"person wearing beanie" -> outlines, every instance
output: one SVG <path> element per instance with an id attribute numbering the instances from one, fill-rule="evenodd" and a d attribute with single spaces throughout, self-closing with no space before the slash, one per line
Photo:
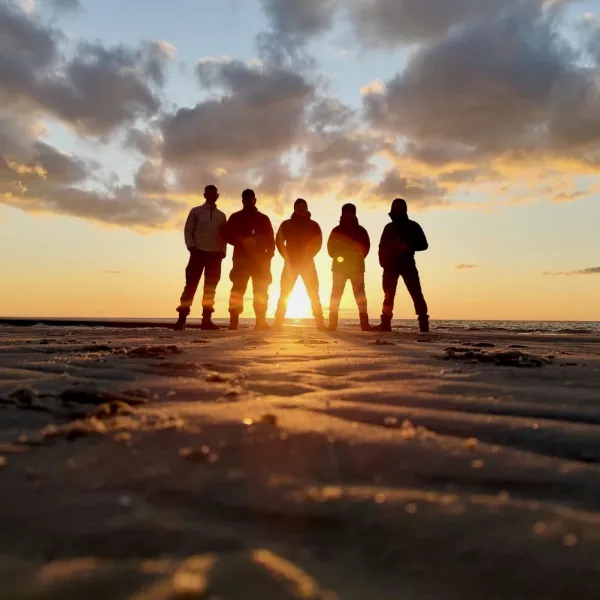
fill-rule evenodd
<path id="1" fill-rule="evenodd" d="M 345 204 L 342 208 L 340 223 L 331 233 L 327 244 L 328 252 L 333 261 L 332 265 L 333 283 L 330 303 L 329 324 L 329 330 L 333 331 L 337 330 L 340 303 L 347 281 L 350 280 L 356 302 L 358 307 L 361 327 L 362 331 L 370 331 L 365 285 L 365 260 L 370 250 L 370 239 L 368 233 L 359 223 L 356 213 L 356 206 L 352 204 Z"/>
<path id="2" fill-rule="evenodd" d="M 243 209 L 231 215 L 224 231 L 226 242 L 234 247 L 233 266 L 230 276 L 232 287 L 229 306 L 230 318 L 229 330 L 234 330 L 238 328 L 240 314 L 243 312 L 244 295 L 251 278 L 253 289 L 253 304 L 256 320 L 256 330 L 269 330 L 266 318 L 268 299 L 268 289 L 272 281 L 271 270 L 271 262 L 275 249 L 274 231 L 269 217 L 258 211 L 256 205 L 257 199 L 253 190 L 247 189 L 242 194 Z"/>
<path id="3" fill-rule="evenodd" d="M 393 201 L 391 211 L 389 215 L 392 221 L 384 228 L 379 245 L 379 261 L 383 271 L 383 283 L 384 299 L 380 325 L 374 328 L 375 331 L 390 332 L 396 292 L 399 277 L 401 276 L 413 301 L 421 332 L 429 332 L 428 308 L 422 291 L 419 274 L 415 261 L 415 252 L 428 250 L 428 242 L 420 225 L 408 218 L 407 204 L 404 199 L 398 198 Z"/>
<path id="4" fill-rule="evenodd" d="M 281 279 L 281 290 L 274 323 L 279 327 L 283 325 L 287 308 L 288 299 L 298 278 L 301 277 L 306 287 L 318 330 L 326 330 L 319 294 L 319 282 L 314 260 L 322 246 L 322 232 L 320 226 L 312 220 L 307 203 L 304 199 L 297 199 L 294 204 L 294 211 L 291 218 L 282 223 L 277 233 L 276 240 L 276 246 L 285 261 Z"/>
<path id="5" fill-rule="evenodd" d="M 213 185 L 207 185 L 204 193 L 205 203 L 192 209 L 186 221 L 184 229 L 185 243 L 190 255 L 189 261 L 185 271 L 186 283 L 177 310 L 179 317 L 175 326 L 175 330 L 184 330 L 201 277 L 204 273 L 204 290 L 202 302 L 202 320 L 201 329 L 206 330 L 215 330 L 220 328 L 212 322 L 216 289 L 221 277 L 221 266 L 226 253 L 226 244 L 221 233 L 226 221 L 226 215 L 215 206 L 219 197 L 218 188 Z"/>

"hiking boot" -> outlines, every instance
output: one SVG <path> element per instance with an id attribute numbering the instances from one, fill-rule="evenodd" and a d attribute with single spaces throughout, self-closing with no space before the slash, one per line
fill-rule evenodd
<path id="1" fill-rule="evenodd" d="M 257 315 L 256 317 L 255 330 L 260 331 L 267 331 L 271 329 L 271 326 L 267 323 L 266 318 L 264 315 Z"/>
<path id="2" fill-rule="evenodd" d="M 338 313 L 336 312 L 330 312 L 329 317 L 329 321 L 328 330 L 331 331 L 337 331 L 338 325 Z"/>
<path id="3" fill-rule="evenodd" d="M 419 327 L 420 332 L 423 333 L 427 333 L 430 331 L 429 326 L 429 316 L 427 315 L 423 315 L 418 317 Z"/>
<path id="4" fill-rule="evenodd" d="M 234 331 L 238 329 L 239 323 L 239 314 L 232 312 L 230 312 L 230 317 L 229 330 L 230 330 Z"/>
<path id="5" fill-rule="evenodd" d="M 381 315 L 381 321 L 380 325 L 373 327 L 371 331 L 380 332 L 392 332 L 391 324 L 392 318 L 389 316 Z"/>
<path id="6" fill-rule="evenodd" d="M 328 329 L 325 323 L 324 319 L 322 315 L 318 316 L 316 316 L 315 319 L 316 327 L 318 331 L 327 331 Z"/>
<path id="7" fill-rule="evenodd" d="M 190 311 L 180 307 L 176 310 L 179 314 L 178 319 L 174 326 L 174 330 L 181 331 L 185 330 L 186 326 L 186 321 Z"/>
<path id="8" fill-rule="evenodd" d="M 212 322 L 212 310 L 204 310 L 203 312 L 201 325 L 200 329 L 206 331 L 213 331 L 220 330 L 220 327 Z"/>
<path id="9" fill-rule="evenodd" d="M 367 332 L 372 331 L 372 328 L 369 322 L 369 319 L 368 314 L 364 313 L 359 313 L 361 331 L 365 331 Z"/>

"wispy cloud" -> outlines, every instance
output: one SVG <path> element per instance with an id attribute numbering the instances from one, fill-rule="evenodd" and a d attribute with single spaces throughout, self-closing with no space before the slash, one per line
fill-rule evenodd
<path id="1" fill-rule="evenodd" d="M 548 271 L 543 273 L 543 275 L 548 276 L 555 276 L 564 275 L 568 276 L 575 275 L 600 275 L 600 266 L 592 267 L 579 270 L 565 271 Z"/>
<path id="2" fill-rule="evenodd" d="M 475 269 L 480 267 L 480 265 L 474 264 L 458 264 L 454 266 L 454 269 L 459 270 L 470 270 Z"/>

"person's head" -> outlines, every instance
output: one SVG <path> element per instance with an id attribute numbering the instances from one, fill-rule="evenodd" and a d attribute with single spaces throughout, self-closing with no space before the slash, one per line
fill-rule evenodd
<path id="1" fill-rule="evenodd" d="M 393 201 L 391 209 L 391 213 L 390 213 L 392 217 L 407 217 L 407 204 L 405 200 L 401 198 L 397 198 Z"/>
<path id="2" fill-rule="evenodd" d="M 242 192 L 242 201 L 244 208 L 252 208 L 256 206 L 256 200 L 257 202 L 256 196 L 254 190 L 250 189 L 247 189 Z"/>
<path id="3" fill-rule="evenodd" d="M 204 197 L 207 203 L 211 205 L 215 205 L 219 197 L 218 188 L 214 185 L 206 185 L 204 193 Z"/>
<path id="4" fill-rule="evenodd" d="M 349 203 L 342 205 L 341 216 L 344 217 L 356 217 L 357 211 L 356 205 Z"/>
<path id="5" fill-rule="evenodd" d="M 294 206 L 294 214 L 298 217 L 308 217 L 308 207 L 307 203 L 304 199 L 300 198 L 295 201 Z"/>

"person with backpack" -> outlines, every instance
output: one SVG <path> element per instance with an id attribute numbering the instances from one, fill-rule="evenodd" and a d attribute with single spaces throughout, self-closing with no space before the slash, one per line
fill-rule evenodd
<path id="1" fill-rule="evenodd" d="M 415 253 L 427 250 L 429 246 L 425 235 L 420 225 L 408 217 L 407 203 L 404 199 L 398 198 L 393 201 L 390 216 L 392 222 L 385 226 L 379 245 L 379 261 L 383 271 L 383 283 L 384 299 L 381 320 L 381 324 L 374 328 L 375 331 L 390 332 L 398 280 L 402 278 L 413 301 L 421 332 L 429 332 L 429 322 L 428 307 L 422 291 L 420 277 L 415 260 Z"/>

